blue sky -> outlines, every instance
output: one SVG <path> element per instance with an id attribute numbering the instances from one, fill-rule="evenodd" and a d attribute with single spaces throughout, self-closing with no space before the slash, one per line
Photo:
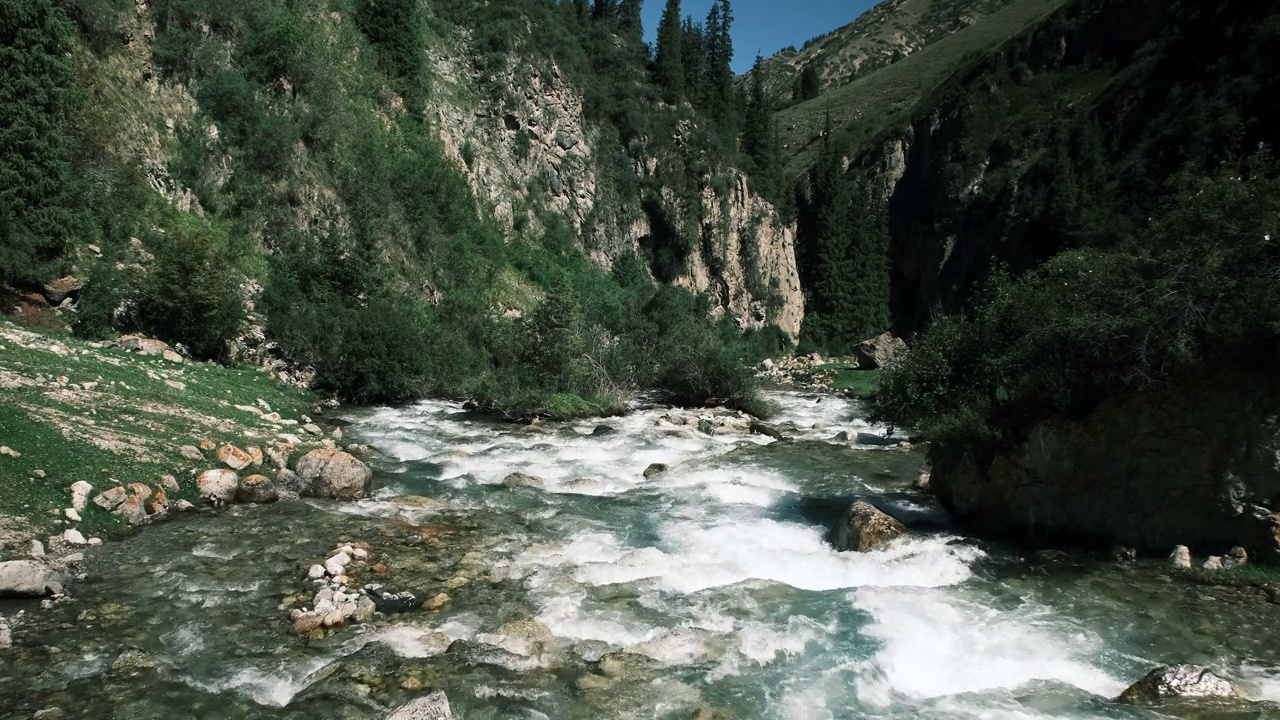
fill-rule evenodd
<path id="1" fill-rule="evenodd" d="M 791 44 L 799 48 L 807 40 L 845 25 L 876 4 L 875 0 L 729 0 L 735 20 L 731 28 L 735 52 L 732 65 L 735 72 L 744 72 L 749 69 L 757 52 L 766 57 Z M 656 29 L 665 5 L 665 0 L 644 0 L 643 13 L 646 39 L 652 43 L 656 34 Z M 682 15 L 690 15 L 700 22 L 704 21 L 713 0 L 682 0 Z"/>

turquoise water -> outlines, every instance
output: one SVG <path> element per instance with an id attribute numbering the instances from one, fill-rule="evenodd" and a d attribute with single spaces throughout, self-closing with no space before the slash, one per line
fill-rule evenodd
<path id="1" fill-rule="evenodd" d="M 72 717 L 155 717 L 374 718 L 433 687 L 445 688 L 459 717 L 470 718 L 1104 718 L 1159 717 L 1106 702 L 1156 663 L 1203 662 L 1238 680 L 1253 699 L 1280 699 L 1276 608 L 1242 590 L 1190 586 L 1170 581 L 1155 561 L 1122 567 L 1086 559 L 1044 567 L 1010 549 L 966 538 L 929 499 L 908 489 L 923 464 L 919 452 L 858 446 L 831 440 L 839 431 L 877 432 L 844 400 L 775 392 L 782 414 L 775 422 L 796 439 L 782 444 L 729 427 L 710 435 L 660 420 L 669 410 L 649 409 L 606 421 L 524 427 L 488 423 L 443 402 L 353 412 L 347 434 L 382 449 L 374 498 L 356 504 L 284 503 L 156 527 L 88 558 L 74 600 L 48 612 L 9 604 L 0 613 L 27 612 L 15 630 L 16 646 L 0 669 L 0 704 L 18 718 L 55 705 Z M 304 572 L 341 542 L 368 540 L 389 570 L 373 580 L 426 597 L 447 591 L 449 603 L 309 640 L 288 634 L 287 597 L 309 591 Z M 917 529 L 916 536 L 870 554 L 835 553 L 824 532 L 851 500 L 862 497 L 890 510 Z M 543 488 L 505 487 L 503 479 L 514 471 L 536 476 Z M 669 471 L 645 480 L 642 472 L 652 463 L 665 463 Z M 526 620 L 544 627 L 531 632 L 503 625 Z M 601 423 L 617 432 L 592 435 Z"/>

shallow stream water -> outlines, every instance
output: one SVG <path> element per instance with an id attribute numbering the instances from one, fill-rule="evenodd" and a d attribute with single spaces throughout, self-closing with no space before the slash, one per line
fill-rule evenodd
<path id="1" fill-rule="evenodd" d="M 15 646 L 0 663 L 0 717 L 26 717 L 55 706 L 69 718 L 383 718 L 389 709 L 435 688 L 445 689 L 459 718 L 633 718 L 822 720 L 840 718 L 1129 718 L 1162 716 L 1107 702 L 1152 666 L 1167 662 L 1206 663 L 1240 683 L 1253 700 L 1280 700 L 1280 610 L 1253 590 L 1190 585 L 1170 578 L 1156 560 L 1122 566 L 1081 556 L 1045 564 L 1017 550 L 966 538 L 928 498 L 909 489 L 924 460 L 918 452 L 833 440 L 839 431 L 879 433 L 844 399 L 776 391 L 787 443 L 728 429 L 712 435 L 659 421 L 664 409 L 640 409 L 621 419 L 524 427 L 485 422 L 443 402 L 356 411 L 346 417 L 348 436 L 381 449 L 373 499 L 352 504 L 284 502 L 157 526 L 87 557 L 72 600 L 45 612 L 17 602 L 0 606 L 6 618 L 22 612 L 14 631 Z M 312 590 L 305 572 L 343 542 L 369 541 L 385 572 L 360 578 L 429 598 L 446 591 L 448 603 L 307 639 L 288 634 L 287 599 Z M 836 553 L 824 536 L 843 508 L 863 497 L 909 522 L 917 536 L 871 553 Z M 502 480 L 515 471 L 542 479 L 544 488 L 506 487 Z M 660 462 L 669 470 L 646 480 L 643 470 Z"/>

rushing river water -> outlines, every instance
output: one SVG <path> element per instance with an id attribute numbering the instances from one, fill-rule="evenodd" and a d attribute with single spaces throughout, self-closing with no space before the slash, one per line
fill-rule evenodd
<path id="1" fill-rule="evenodd" d="M 0 607 L 6 617 L 25 610 L 15 629 L 15 648 L 0 662 L 0 716 L 25 717 L 56 706 L 69 718 L 375 718 L 432 688 L 444 688 L 460 718 L 666 718 L 815 720 L 841 718 L 1115 718 L 1160 717 L 1106 702 L 1153 665 L 1165 662 L 1205 663 L 1238 681 L 1253 699 L 1279 700 L 1280 613 L 1251 590 L 1189 585 L 1169 578 L 1155 561 L 1126 565 L 1080 560 L 1042 564 L 1006 548 L 966 539 L 928 498 L 909 489 L 923 462 L 920 453 L 832 440 L 840 432 L 873 431 L 843 399 L 774 392 L 792 440 L 780 443 L 732 429 L 710 434 L 658 421 L 666 410 L 648 409 L 606 421 L 524 427 L 481 422 L 440 401 L 352 413 L 347 433 L 382 450 L 373 499 L 355 504 L 283 503 L 157 526 L 88 557 L 73 600 L 46 611 L 14 603 Z M 375 580 L 425 598 L 447 591 L 449 603 L 308 639 L 289 635 L 286 598 L 312 589 L 304 573 L 339 543 L 367 540 L 388 570 Z M 917 536 L 872 553 L 835 553 L 824 532 L 851 499 L 868 498 L 914 526 Z M 544 488 L 504 486 L 512 471 L 538 477 Z M 642 474 L 651 463 L 666 463 L 668 471 L 647 479 Z"/>

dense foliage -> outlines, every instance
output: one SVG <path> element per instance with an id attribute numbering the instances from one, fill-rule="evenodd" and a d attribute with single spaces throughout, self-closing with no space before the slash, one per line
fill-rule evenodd
<path id="1" fill-rule="evenodd" d="M 431 122 L 433 72 L 425 50 L 459 27 L 470 28 L 475 69 L 492 74 L 516 51 L 548 54 L 588 95 L 586 106 L 616 144 L 602 148 L 602 180 L 608 191 L 632 198 L 667 191 L 690 199 L 738 160 L 736 139 L 716 121 L 678 148 L 670 130 L 681 122 L 702 123 L 697 107 L 659 108 L 637 2 L 423 3 L 388 0 L 270 2 L 161 0 L 148 3 L 154 38 L 126 29 L 137 10 L 121 0 L 2 0 L 0 20 L 6 70 L 0 94 L 0 281 L 34 289 L 74 264 L 88 283 L 80 298 L 75 330 L 88 336 L 135 330 L 183 344 L 198 357 L 223 358 L 250 321 L 261 323 L 278 356 L 316 370 L 319 389 L 358 401 L 398 400 L 430 393 L 473 398 L 485 407 L 512 417 L 613 412 L 639 389 L 658 389 L 685 403 L 716 399 L 759 411 L 748 365 L 766 345 L 708 317 L 705 301 L 653 282 L 682 264 L 691 244 L 677 229 L 667 247 L 616 262 L 611 273 L 590 263 L 581 249 L 608 219 L 579 237 L 553 215 L 506 235 L 498 228 L 447 155 Z M 156 81 L 181 84 L 197 102 L 195 114 L 161 129 L 160 147 L 170 160 L 136 171 L 119 140 L 154 134 L 118 90 L 122 35 L 134 43 L 150 41 Z M 663 177 L 637 182 L 629 156 L 670 155 Z M 500 298 L 513 292 L 523 297 L 524 317 L 504 315 Z M 556 41 L 526 46 L 535 29 Z M 101 252 L 68 254 L 93 240 Z"/>
<path id="2" fill-rule="evenodd" d="M 1055 256 L 1034 272 L 1015 278 L 997 274 L 971 312 L 939 319 L 903 363 L 884 372 L 877 410 L 887 420 L 922 429 L 945 452 L 982 452 L 1022 440 L 1037 422 L 1054 417 L 1082 418 L 1102 400 L 1131 391 L 1158 387 L 1184 374 L 1216 367 L 1271 367 L 1280 343 L 1280 180 L 1266 163 L 1250 163 L 1247 168 L 1225 170 L 1211 178 L 1181 176 L 1177 192 L 1165 201 L 1155 217 L 1112 249 L 1070 249 Z"/>

